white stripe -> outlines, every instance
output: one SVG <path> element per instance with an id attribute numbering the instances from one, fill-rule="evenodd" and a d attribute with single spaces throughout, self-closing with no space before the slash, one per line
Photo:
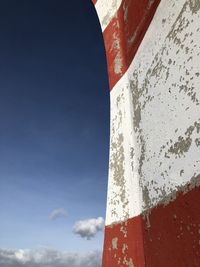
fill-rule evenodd
<path id="1" fill-rule="evenodd" d="M 188 183 L 194 177 L 200 174 L 200 92 L 199 87 L 200 71 L 199 67 L 200 57 L 200 11 L 192 1 L 178 0 L 163 0 L 160 5 L 140 47 L 131 65 L 126 73 L 115 86 L 111 92 L 111 130 L 109 175 L 106 225 L 108 225 L 134 217 L 163 201 L 167 204 L 166 196 L 172 194 Z"/>
<path id="2" fill-rule="evenodd" d="M 113 17 L 114 17 L 120 6 L 122 2 L 122 0 L 98 0 L 95 6 L 101 26 L 102 30 L 102 33 L 111 21 Z"/>
<path id="3" fill-rule="evenodd" d="M 138 179 L 138 174 L 134 172 L 135 166 L 132 167 L 132 162 L 131 155 L 135 146 L 134 141 L 133 134 L 132 111 L 131 113 L 130 92 L 127 82 L 128 78 L 126 73 L 116 88 L 111 91 L 111 119 L 110 132 L 111 136 L 110 145 L 110 160 L 109 169 L 108 192 L 107 206 L 106 223 L 107 225 L 124 219 L 134 214 L 139 214 L 141 210 L 139 187 Z"/>

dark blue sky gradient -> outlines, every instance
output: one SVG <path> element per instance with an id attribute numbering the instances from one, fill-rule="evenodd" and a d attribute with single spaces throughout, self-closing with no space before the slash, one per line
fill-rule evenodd
<path id="1" fill-rule="evenodd" d="M 105 215 L 105 210 L 109 144 L 109 95 L 105 54 L 100 26 L 92 3 L 88 0 L 71 1 L 61 0 L 8 0 L 0 2 L 0 171 L 0 199 L 1 203 L 0 214 L 0 247 L 13 247 L 27 248 L 36 246 L 40 244 L 68 249 L 68 242 L 73 243 L 73 237 L 70 233 L 74 221 L 90 217 Z M 54 234 L 62 225 L 48 225 L 48 215 L 51 210 L 58 207 L 64 207 L 68 213 L 68 219 L 62 222 L 63 233 L 54 238 Z M 74 250 L 78 245 L 80 250 L 84 247 L 90 246 L 77 239 L 74 243 Z M 69 239 L 65 239 L 64 232 L 68 233 Z M 95 246 L 94 240 L 90 247 Z M 44 229 L 47 233 L 43 237 Z M 23 230 L 23 238 L 20 234 Z"/>

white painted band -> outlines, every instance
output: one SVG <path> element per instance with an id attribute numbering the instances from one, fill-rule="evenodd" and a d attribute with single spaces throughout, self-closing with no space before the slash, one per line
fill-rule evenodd
<path id="1" fill-rule="evenodd" d="M 101 26 L 102 30 L 102 33 L 111 21 L 115 15 L 119 8 L 122 2 L 122 0 L 98 0 L 95 6 L 98 16 Z"/>
<path id="2" fill-rule="evenodd" d="M 199 65 L 200 59 L 200 4 L 197 5 L 195 0 L 163 0 L 158 8 L 154 18 L 132 63 L 128 70 L 111 91 L 111 125 L 110 158 L 106 225 L 108 225 L 134 217 L 163 201 L 167 201 L 167 196 L 174 193 L 200 173 L 200 92 L 199 88 L 200 80 L 200 69 Z"/>

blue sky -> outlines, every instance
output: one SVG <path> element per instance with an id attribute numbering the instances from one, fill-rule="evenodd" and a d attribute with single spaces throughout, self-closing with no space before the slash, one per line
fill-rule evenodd
<path id="1" fill-rule="evenodd" d="M 80 220 L 105 216 L 109 141 L 109 95 L 105 54 L 100 26 L 94 8 L 89 0 L 66 1 L 62 0 L 32 0 L 26 1 L 18 0 L 0 1 L 0 4 L 0 145 L 0 249 L 33 249 L 43 247 L 53 248 L 59 250 L 81 252 L 102 248 L 103 232 L 98 232 L 96 236 L 90 240 L 84 239 L 72 232 L 74 223 Z M 67 216 L 60 217 L 55 220 L 50 220 L 49 216 L 53 210 L 61 207 L 67 212 Z"/>

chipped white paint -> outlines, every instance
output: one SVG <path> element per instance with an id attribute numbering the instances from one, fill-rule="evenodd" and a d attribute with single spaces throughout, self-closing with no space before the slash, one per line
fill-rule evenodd
<path id="1" fill-rule="evenodd" d="M 134 217 L 155 206 L 160 202 L 167 202 L 174 193 L 189 182 L 196 183 L 195 177 L 200 174 L 200 64 L 200 0 L 163 0 L 160 5 L 140 47 L 129 69 L 111 91 L 111 126 L 110 159 L 106 225 L 108 225 Z"/>
<path id="2" fill-rule="evenodd" d="M 119 8 L 122 2 L 122 0 L 98 0 L 95 6 L 100 22 L 102 30 L 103 32 L 108 25 L 112 19 L 115 15 Z"/>
<path id="3" fill-rule="evenodd" d="M 110 144 L 110 161 L 109 170 L 108 191 L 106 224 L 111 224 L 109 223 L 120 221 L 124 218 L 127 218 L 134 213 L 139 214 L 141 210 L 140 207 L 140 201 L 138 177 L 137 172 L 134 171 L 135 166 L 132 166 L 131 157 L 134 152 L 135 144 L 134 145 L 133 123 L 130 99 L 130 91 L 127 74 L 125 74 L 116 87 L 111 92 L 111 118 L 110 133 L 111 137 Z"/>

